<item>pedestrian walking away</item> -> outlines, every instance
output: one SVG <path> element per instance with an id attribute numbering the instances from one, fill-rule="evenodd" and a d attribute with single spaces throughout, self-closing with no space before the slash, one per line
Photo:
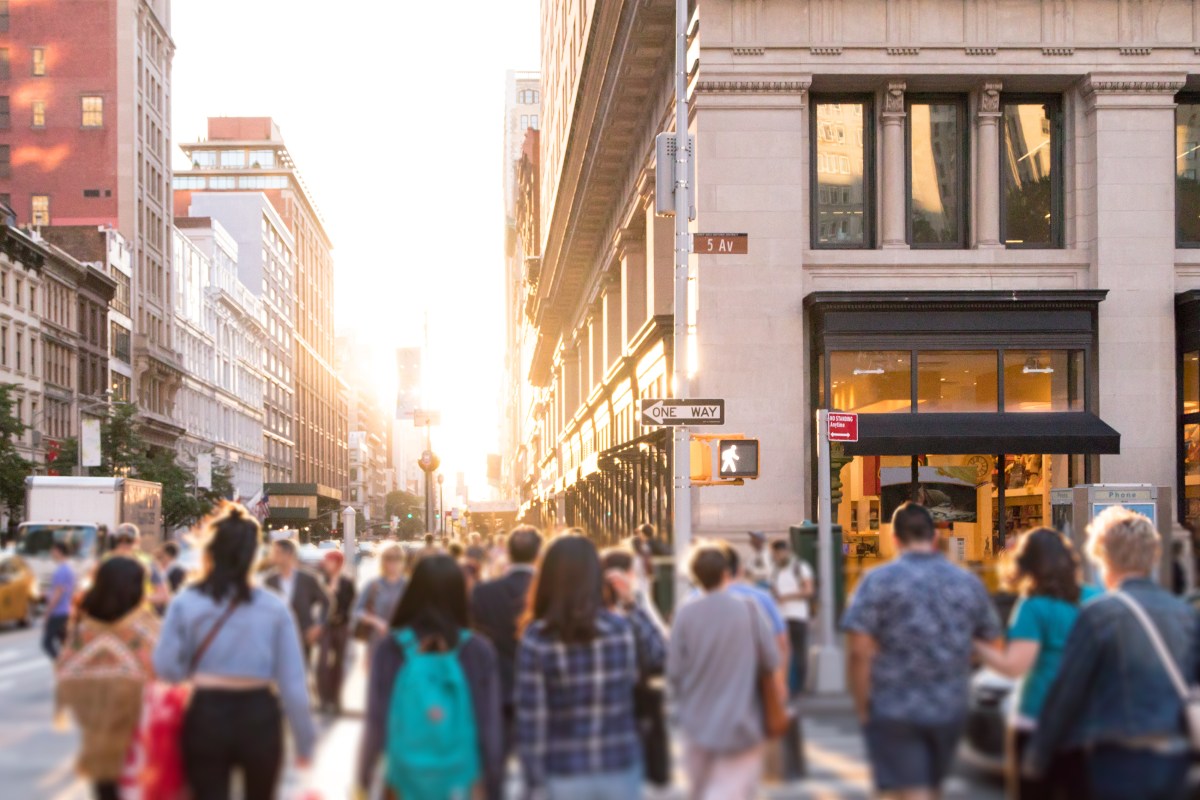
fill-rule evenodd
<path id="1" fill-rule="evenodd" d="M 372 657 L 364 733 L 360 750 L 357 786 L 362 797 L 372 788 L 381 755 L 386 754 L 386 784 L 402 798 L 466 797 L 478 785 L 488 800 L 500 800 L 505 759 L 501 713 L 501 689 L 496 651 L 486 637 L 469 632 L 466 580 L 461 569 L 449 555 L 430 555 L 418 561 L 409 586 L 389 623 L 391 634 L 380 642 Z"/>
<path id="2" fill-rule="evenodd" d="M 331 551 L 324 556 L 321 568 L 321 578 L 326 592 L 330 598 L 330 608 L 318 645 L 316 680 L 320 708 L 327 713 L 340 714 L 346 655 L 349 636 L 350 616 L 354 603 L 356 592 L 354 581 L 342 573 L 344 558 L 340 551 Z"/>
<path id="3" fill-rule="evenodd" d="M 894 511 L 891 524 L 899 557 L 867 573 L 858 586 L 842 621 L 849 635 L 850 681 L 877 792 L 903 800 L 917 800 L 938 796 L 949 771 L 965 725 L 974 640 L 996 645 L 1002 629 L 988 593 L 978 578 L 947 560 L 937 549 L 937 533 L 931 513 L 918 503 L 906 502 Z"/>
<path id="4" fill-rule="evenodd" d="M 292 612 L 279 594 L 251 585 L 261 533 L 257 520 L 240 506 L 230 505 L 207 526 L 202 577 L 172 601 L 163 624 L 163 635 L 153 657 L 160 678 L 175 683 L 190 681 L 193 691 L 182 730 L 183 764 L 193 800 L 229 800 L 234 773 L 240 773 L 245 798 L 276 798 L 283 760 L 283 719 L 285 714 L 293 737 L 298 766 L 310 764 L 315 746 L 315 728 L 311 714 L 303 650 Z"/>
<path id="5" fill-rule="evenodd" d="M 527 623 L 518 646 L 515 695 L 517 743 L 527 791 L 540 793 L 548 800 L 623 800 L 640 796 L 642 789 L 641 746 L 633 709 L 633 689 L 642 677 L 663 668 L 666 643 L 663 634 L 642 611 L 634 607 L 625 618 L 603 608 L 603 579 L 598 551 L 578 528 L 550 543 L 538 566 Z"/>
<path id="6" fill-rule="evenodd" d="M 159 622 L 145 599 L 145 569 L 139 561 L 122 556 L 113 556 L 97 567 L 92 584 L 80 602 L 79 619 L 67 638 L 57 664 L 55 702 L 59 716 L 68 711 L 81 731 L 81 743 L 75 766 L 80 774 L 92 781 L 96 800 L 120 800 L 119 782 L 141 718 L 143 690 L 154 675 L 153 652 L 159 637 Z"/>
<path id="7" fill-rule="evenodd" d="M 403 548 L 397 544 L 390 544 L 383 549 L 379 557 L 381 574 L 367 583 L 358 597 L 353 616 L 354 638 L 364 642 L 369 646 L 365 664 L 369 666 L 371 656 L 380 639 L 388 635 L 390 628 L 390 621 L 406 586 L 404 573 L 406 557 Z"/>
<path id="8" fill-rule="evenodd" d="M 507 540 L 507 559 L 509 566 L 504 575 L 476 586 L 471 594 L 471 610 L 475 629 L 486 636 L 494 646 L 498 656 L 504 726 L 505 754 L 511 754 L 514 746 L 514 681 L 519 623 L 525 613 L 530 587 L 534 579 L 534 565 L 542 546 L 542 536 L 538 530 L 530 526 L 519 526 L 511 532 Z"/>
<path id="9" fill-rule="evenodd" d="M 68 549 L 66 543 L 59 541 L 53 541 L 50 549 L 51 557 L 56 565 L 52 575 L 46 605 L 46 617 L 43 630 L 42 649 L 52 660 L 57 658 L 62 644 L 66 638 L 68 622 L 71 614 L 76 584 L 76 576 L 68 560 Z"/>
<path id="10" fill-rule="evenodd" d="M 1088 553 L 1097 565 L 1107 594 L 1084 605 L 1066 642 L 1057 676 L 1050 685 L 1022 767 L 1032 777 L 1045 776 L 1062 750 L 1083 749 L 1086 753 L 1087 784 L 1091 800 L 1181 800 L 1188 796 L 1187 775 L 1190 762 L 1190 744 L 1180 689 L 1195 686 L 1200 669 L 1197 663 L 1196 616 L 1190 607 L 1150 578 L 1162 555 L 1162 542 L 1151 520 L 1116 505 L 1096 516 L 1088 527 Z"/>
<path id="11" fill-rule="evenodd" d="M 724 545 L 702 542 L 690 555 L 689 570 L 702 596 L 683 605 L 677 612 L 671 634 L 667 673 L 669 685 L 678 707 L 679 727 L 685 740 L 685 764 L 691 800 L 750 800 L 756 796 L 762 772 L 765 736 L 762 704 L 759 695 L 761 674 L 773 674 L 780 693 L 784 692 L 783 660 L 765 612 L 752 598 L 730 592 L 733 577 Z"/>
<path id="12" fill-rule="evenodd" d="M 754 601 L 767 618 L 772 632 L 776 640 L 783 663 L 788 663 L 791 649 L 790 639 L 786 621 L 770 591 L 770 573 L 765 573 L 766 579 L 762 587 L 753 581 L 743 565 L 743 560 L 736 547 L 727 541 L 721 541 L 716 543 L 725 555 L 730 574 L 730 579 L 727 589 L 731 594 Z M 698 591 L 695 596 L 701 596 Z"/>
<path id="13" fill-rule="evenodd" d="M 748 540 L 751 551 L 751 555 L 747 561 L 744 572 L 745 578 L 748 582 L 760 589 L 766 590 L 770 589 L 770 575 L 772 570 L 770 554 L 768 550 L 766 533 L 759 531 L 751 531 L 748 535 Z"/>
<path id="14" fill-rule="evenodd" d="M 302 638 L 305 665 L 307 669 L 311 667 L 311 649 L 318 642 L 330 605 L 330 598 L 318 577 L 299 565 L 298 550 L 295 542 L 289 539 L 279 539 L 272 544 L 271 553 L 273 568 L 265 580 L 266 586 L 280 595 L 290 606 Z"/>
<path id="15" fill-rule="evenodd" d="M 810 617 L 810 604 L 814 591 L 814 578 L 811 566 L 805 561 L 792 553 L 789 542 L 777 539 L 771 546 L 773 566 L 771 577 L 771 592 L 786 622 L 789 641 L 790 661 L 788 668 L 788 683 L 791 696 L 796 696 L 805 689 L 807 682 L 808 650 L 808 629 Z"/>
<path id="16" fill-rule="evenodd" d="M 1006 750 L 1008 797 L 1023 800 L 1085 800 L 1087 793 L 1084 753 L 1078 749 L 1063 749 L 1055 753 L 1043 776 L 1037 779 L 1021 775 L 1020 764 L 1038 720 L 1048 690 L 1058 672 L 1064 648 L 1082 604 L 1100 593 L 1096 587 L 1083 585 L 1079 560 L 1069 540 L 1059 532 L 1046 528 L 1036 528 L 1021 535 L 1009 561 L 1006 584 L 1021 596 L 1011 615 L 1007 645 L 1002 651 L 983 643 L 977 643 L 977 651 L 984 664 L 1003 675 L 1019 680 L 1016 711 L 1010 719 Z"/>

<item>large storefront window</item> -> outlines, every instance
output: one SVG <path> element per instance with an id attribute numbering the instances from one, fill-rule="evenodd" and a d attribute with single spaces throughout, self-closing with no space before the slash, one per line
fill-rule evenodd
<path id="1" fill-rule="evenodd" d="M 812 218 L 812 242 L 814 247 L 871 248 L 872 171 L 870 126 L 872 105 L 867 99 L 833 100 L 814 99 L 811 129 L 813 205 L 816 211 Z"/>
<path id="2" fill-rule="evenodd" d="M 889 520 L 896 507 L 908 500 L 919 501 L 933 511 L 949 558 L 978 573 L 993 588 L 998 586 L 997 564 L 1016 533 L 1051 522 L 1051 492 L 1095 481 L 1099 454 L 1119 452 L 1120 436 L 1092 411 L 1095 392 L 1096 322 L 1104 291 L 1012 293 L 995 292 L 815 293 L 805 298 L 813 368 L 810 396 L 820 407 L 859 414 L 859 441 L 834 446 L 832 484 L 841 492 L 834 518 L 842 529 L 847 585 L 851 589 L 862 571 L 895 555 Z M 1196 370 L 1197 436 L 1200 440 L 1200 371 Z M 809 449 L 814 466 L 810 496 L 816 500 L 815 449 Z M 1200 491 L 1200 455 L 1198 451 L 1197 487 Z"/>

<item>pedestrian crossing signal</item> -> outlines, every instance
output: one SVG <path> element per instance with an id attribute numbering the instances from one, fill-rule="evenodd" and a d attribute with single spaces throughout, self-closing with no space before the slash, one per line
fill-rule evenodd
<path id="1" fill-rule="evenodd" d="M 718 478 L 723 479 L 757 479 L 759 475 L 759 439 L 730 439 L 718 441 Z"/>

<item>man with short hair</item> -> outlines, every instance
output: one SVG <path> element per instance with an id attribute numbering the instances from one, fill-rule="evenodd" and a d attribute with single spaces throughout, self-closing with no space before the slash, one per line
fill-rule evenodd
<path id="1" fill-rule="evenodd" d="M 299 555 L 296 543 L 289 539 L 279 539 L 272 544 L 271 557 L 273 568 L 264 581 L 266 585 L 284 598 L 291 607 L 300 633 L 304 651 L 306 669 L 311 667 L 311 648 L 319 639 L 330 608 L 330 599 L 319 578 L 299 565 Z"/>
<path id="2" fill-rule="evenodd" d="M 475 585 L 471 597 L 472 614 L 475 628 L 490 639 L 497 652 L 502 695 L 502 708 L 505 724 L 505 740 L 506 752 L 511 752 L 513 741 L 515 667 L 518 639 L 519 620 L 524 613 L 542 541 L 541 533 L 532 526 L 524 525 L 516 528 L 509 534 L 507 542 L 509 567 L 503 576 Z"/>
<path id="3" fill-rule="evenodd" d="M 813 571 L 807 562 L 794 555 L 788 542 L 784 540 L 777 540 L 771 543 L 773 570 L 771 576 L 771 592 L 786 622 L 791 657 L 788 672 L 790 693 L 793 697 L 801 693 L 806 686 L 808 654 L 808 627 L 810 616 L 809 602 L 813 595 Z"/>
<path id="4" fill-rule="evenodd" d="M 759 702 L 759 676 L 762 671 L 775 672 L 782 688 L 781 658 L 764 613 L 752 599 L 729 592 L 732 577 L 726 552 L 718 545 L 702 544 L 693 550 L 689 570 L 704 595 L 683 605 L 677 610 L 669 644 L 667 677 L 676 702 L 680 730 L 685 739 L 685 762 L 692 800 L 721 800 L 756 797 L 763 764 L 764 722 Z"/>
<path id="5" fill-rule="evenodd" d="M 945 559 L 936 547 L 937 534 L 931 513 L 912 501 L 899 506 L 891 520 L 899 557 L 871 571 L 861 580 L 842 621 L 849 635 L 851 689 L 864 733 L 876 789 L 881 795 L 899 800 L 932 800 L 940 796 L 941 786 L 952 765 L 966 719 L 973 640 L 996 641 L 1001 635 L 1001 626 L 988 593 L 978 578 Z"/>
<path id="6" fill-rule="evenodd" d="M 56 566 L 51 578 L 49 595 L 46 604 L 47 614 L 43 629 L 42 649 L 52 660 L 56 660 L 61 647 L 67 636 L 67 630 L 76 584 L 76 576 L 68 560 L 69 551 L 65 542 L 55 540 L 51 543 L 50 554 Z"/>

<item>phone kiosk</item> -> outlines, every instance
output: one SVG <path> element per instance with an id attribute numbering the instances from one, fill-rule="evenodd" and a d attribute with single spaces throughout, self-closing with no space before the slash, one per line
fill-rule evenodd
<path id="1" fill-rule="evenodd" d="M 1093 484 L 1051 491 L 1051 516 L 1053 527 L 1069 537 L 1081 555 L 1087 579 L 1095 579 L 1094 568 L 1086 556 L 1087 527 L 1096 516 L 1111 506 L 1121 506 L 1148 517 L 1160 534 L 1163 544 L 1158 579 L 1166 585 L 1170 583 L 1173 536 L 1172 515 L 1173 493 L 1171 487 L 1142 484 Z"/>

